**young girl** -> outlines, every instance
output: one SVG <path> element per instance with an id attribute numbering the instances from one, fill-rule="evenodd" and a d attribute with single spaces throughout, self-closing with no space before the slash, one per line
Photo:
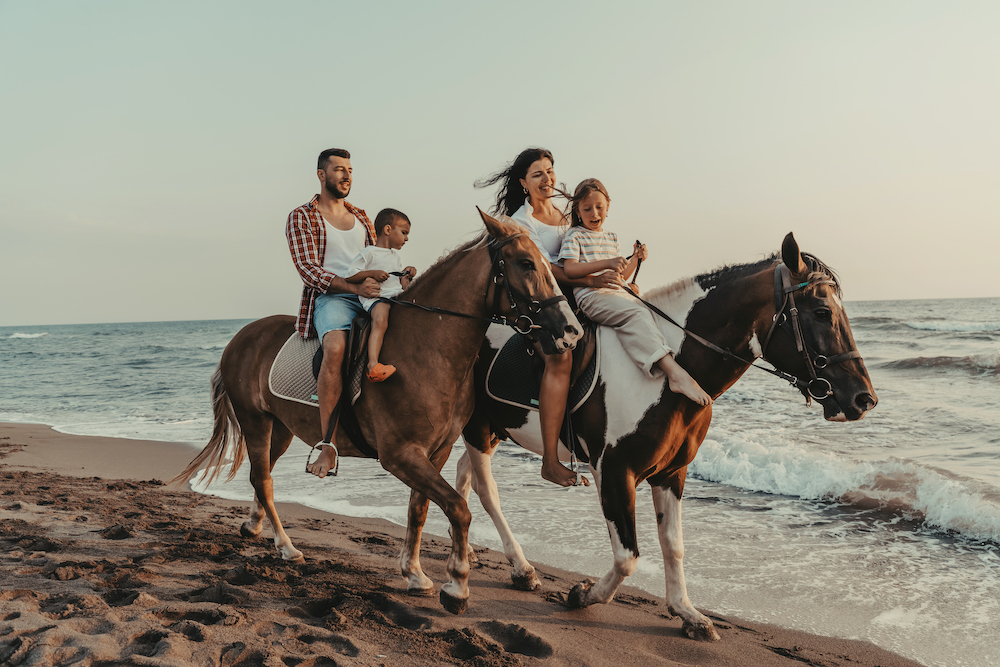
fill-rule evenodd
<path id="1" fill-rule="evenodd" d="M 701 406 L 712 404 L 712 399 L 688 373 L 673 359 L 673 352 L 656 326 L 648 309 L 617 286 L 610 288 L 577 287 L 574 292 L 579 308 L 595 323 L 614 327 L 623 347 L 636 364 L 650 377 L 656 377 L 661 370 L 666 376 L 671 391 L 685 395 Z M 630 261 L 621 257 L 617 237 L 614 233 L 602 230 L 610 205 L 610 199 L 604 186 L 598 179 L 585 179 L 578 185 L 572 198 L 571 227 L 562 244 L 559 259 L 563 260 L 565 273 L 573 279 L 590 274 L 612 272 L 616 275 L 618 285 L 622 285 L 635 271 L 639 259 L 646 259 L 646 247 L 638 245 Z"/>
<path id="2" fill-rule="evenodd" d="M 396 209 L 387 208 L 379 212 L 375 221 L 377 236 L 375 245 L 366 246 L 355 259 L 348 272 L 347 283 L 360 283 L 370 277 L 381 282 L 379 298 L 360 297 L 361 304 L 372 316 L 372 326 L 368 343 L 368 367 L 367 378 L 372 382 L 383 382 L 397 370 L 393 365 L 379 363 L 382 342 L 388 325 L 390 304 L 379 299 L 394 297 L 404 290 L 416 273 L 415 267 L 408 266 L 404 269 L 397 251 L 407 242 L 411 224 L 408 217 Z"/>

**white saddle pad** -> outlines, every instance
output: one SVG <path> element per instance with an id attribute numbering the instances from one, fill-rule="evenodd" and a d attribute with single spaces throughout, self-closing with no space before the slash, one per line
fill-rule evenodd
<path id="1" fill-rule="evenodd" d="M 319 338 L 304 339 L 294 332 L 282 347 L 275 359 L 270 370 L 268 381 L 271 393 L 278 397 L 312 406 L 318 406 L 317 382 L 312 369 L 312 360 L 320 346 Z"/>

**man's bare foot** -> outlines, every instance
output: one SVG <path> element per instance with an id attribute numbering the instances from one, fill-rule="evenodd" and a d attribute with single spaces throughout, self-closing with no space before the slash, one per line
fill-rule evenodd
<path id="1" fill-rule="evenodd" d="M 319 445 L 320 453 L 316 461 L 308 465 L 306 469 L 309 473 L 313 474 L 320 478 L 326 477 L 330 470 L 334 468 L 337 462 L 337 452 L 332 446 L 325 444 Z"/>
<path id="2" fill-rule="evenodd" d="M 541 474 L 544 479 L 564 487 L 575 486 L 577 483 L 577 474 L 564 466 L 558 461 L 546 461 L 543 457 L 543 462 Z M 589 486 L 589 481 L 586 477 L 580 476 L 580 481 L 583 486 Z"/>

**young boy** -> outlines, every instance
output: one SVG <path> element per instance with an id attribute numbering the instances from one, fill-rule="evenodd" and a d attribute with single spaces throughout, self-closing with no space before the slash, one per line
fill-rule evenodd
<path id="1" fill-rule="evenodd" d="M 373 278 L 381 283 L 379 299 L 360 297 L 361 304 L 372 316 L 372 325 L 368 345 L 368 369 L 367 378 L 372 382 L 383 382 L 395 372 L 396 367 L 378 362 L 384 336 L 388 323 L 390 304 L 379 300 L 382 298 L 391 298 L 402 292 L 416 275 L 416 268 L 409 266 L 403 268 L 398 251 L 407 242 L 411 224 L 405 213 L 387 207 L 377 214 L 374 225 L 377 233 L 376 244 L 365 247 L 355 259 L 348 272 L 347 283 L 361 283 L 367 278 Z"/>

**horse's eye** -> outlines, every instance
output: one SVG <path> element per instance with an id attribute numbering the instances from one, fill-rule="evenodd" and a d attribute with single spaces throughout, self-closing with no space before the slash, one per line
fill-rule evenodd
<path id="1" fill-rule="evenodd" d="M 825 321 L 830 321 L 832 317 L 832 314 L 830 310 L 825 308 L 820 308 L 816 310 L 815 309 L 814 314 L 817 319 Z"/>
<path id="2" fill-rule="evenodd" d="M 531 271 L 535 269 L 535 265 L 533 261 L 529 259 L 522 259 L 519 263 L 522 269 L 527 271 Z"/>

